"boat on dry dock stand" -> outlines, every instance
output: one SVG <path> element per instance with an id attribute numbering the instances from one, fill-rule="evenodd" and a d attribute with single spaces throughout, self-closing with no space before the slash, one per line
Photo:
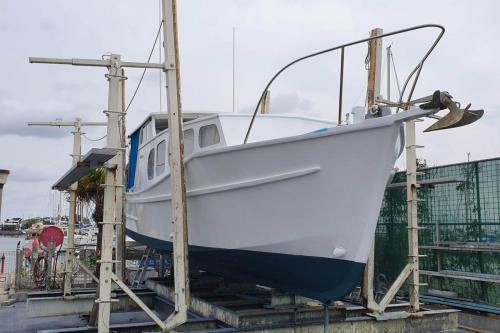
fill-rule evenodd
<path id="1" fill-rule="evenodd" d="M 431 96 L 412 102 L 401 103 L 371 108 L 362 122 L 340 126 L 330 121 L 290 115 L 257 114 L 253 114 L 197 113 L 184 113 L 183 123 L 190 261 L 192 267 L 228 277 L 265 285 L 326 302 L 342 298 L 358 283 L 368 258 L 385 189 L 396 161 L 404 147 L 403 122 L 434 114 L 447 107 L 449 111 L 432 130 L 466 125 L 480 118 L 483 112 L 459 108 L 447 93 L 437 91 Z M 153 113 L 132 133 L 126 203 L 127 233 L 132 239 L 164 251 L 172 251 L 170 171 L 168 156 L 168 119 L 166 113 Z M 411 75 L 422 69 L 423 59 Z M 346 45 L 321 52 L 337 50 Z M 405 108 L 398 112 L 396 106 Z"/>

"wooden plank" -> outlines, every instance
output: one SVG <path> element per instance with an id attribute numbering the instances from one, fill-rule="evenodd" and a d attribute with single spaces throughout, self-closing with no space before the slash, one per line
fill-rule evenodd
<path id="1" fill-rule="evenodd" d="M 494 283 L 500 283 L 500 275 L 480 273 L 470 272 L 463 272 L 444 270 L 438 272 L 434 271 L 420 270 L 420 274 L 424 275 L 440 277 L 466 280 L 477 281 L 487 282 Z"/>
<path id="2" fill-rule="evenodd" d="M 428 245 L 420 246 L 421 249 L 435 250 L 444 251 L 464 251 L 487 252 L 500 252 L 500 244 L 496 243 L 492 243 L 488 244 L 484 243 L 458 243 L 454 242 L 446 243 L 441 242 L 436 245 Z"/>
<path id="3" fill-rule="evenodd" d="M 460 183 L 465 182 L 465 179 L 460 177 L 441 177 L 443 178 L 438 178 L 426 180 L 420 180 L 416 183 L 422 187 L 429 187 L 434 185 L 443 184 L 456 183 Z M 407 186 L 406 182 L 401 182 L 399 183 L 393 183 L 388 185 L 386 189 L 403 188 Z"/>

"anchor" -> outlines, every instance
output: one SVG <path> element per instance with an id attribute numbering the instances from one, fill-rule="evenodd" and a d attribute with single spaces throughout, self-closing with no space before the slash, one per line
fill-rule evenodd
<path id="1" fill-rule="evenodd" d="M 469 103 L 464 109 L 460 108 L 460 103 L 453 101 L 451 96 L 448 92 L 436 90 L 433 95 L 412 101 L 412 104 L 428 102 L 420 105 L 420 108 L 428 110 L 431 109 L 437 109 L 441 110 L 448 109 L 449 113 L 442 117 L 434 115 L 430 116 L 430 117 L 438 119 L 438 121 L 423 131 L 427 132 L 447 129 L 465 126 L 475 122 L 483 116 L 485 110 L 470 110 L 471 104 Z"/>

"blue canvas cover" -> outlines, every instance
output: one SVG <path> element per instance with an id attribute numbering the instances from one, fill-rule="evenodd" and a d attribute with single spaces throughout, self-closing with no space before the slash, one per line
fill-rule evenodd
<path id="1" fill-rule="evenodd" d="M 138 148 L 139 144 L 140 131 L 139 130 L 137 131 L 131 135 L 131 142 L 129 158 L 129 164 L 128 177 L 126 190 L 128 191 L 134 186 L 135 176 L 137 161 Z"/>

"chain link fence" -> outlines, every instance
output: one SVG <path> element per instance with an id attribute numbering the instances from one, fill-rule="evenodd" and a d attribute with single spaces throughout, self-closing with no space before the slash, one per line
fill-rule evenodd
<path id="1" fill-rule="evenodd" d="M 431 272 L 440 272 L 442 276 L 422 275 L 422 280 L 429 284 L 429 289 L 436 289 L 454 292 L 459 297 L 500 306 L 500 284 L 494 281 L 500 277 L 500 158 L 420 169 L 419 180 L 437 180 L 447 178 L 452 182 L 420 188 L 418 192 L 418 223 L 423 229 L 419 231 L 420 252 L 428 256 L 421 259 L 421 270 Z M 407 240 L 407 213 L 406 188 L 393 188 L 386 191 L 376 231 L 376 254 L 375 261 L 376 271 L 386 276 L 389 281 L 393 281 L 407 262 L 408 249 Z M 406 172 L 398 172 L 392 183 L 406 182 Z M 471 280 L 452 278 L 453 275 L 470 275 Z M 485 281 L 472 280 L 480 277 Z"/>

